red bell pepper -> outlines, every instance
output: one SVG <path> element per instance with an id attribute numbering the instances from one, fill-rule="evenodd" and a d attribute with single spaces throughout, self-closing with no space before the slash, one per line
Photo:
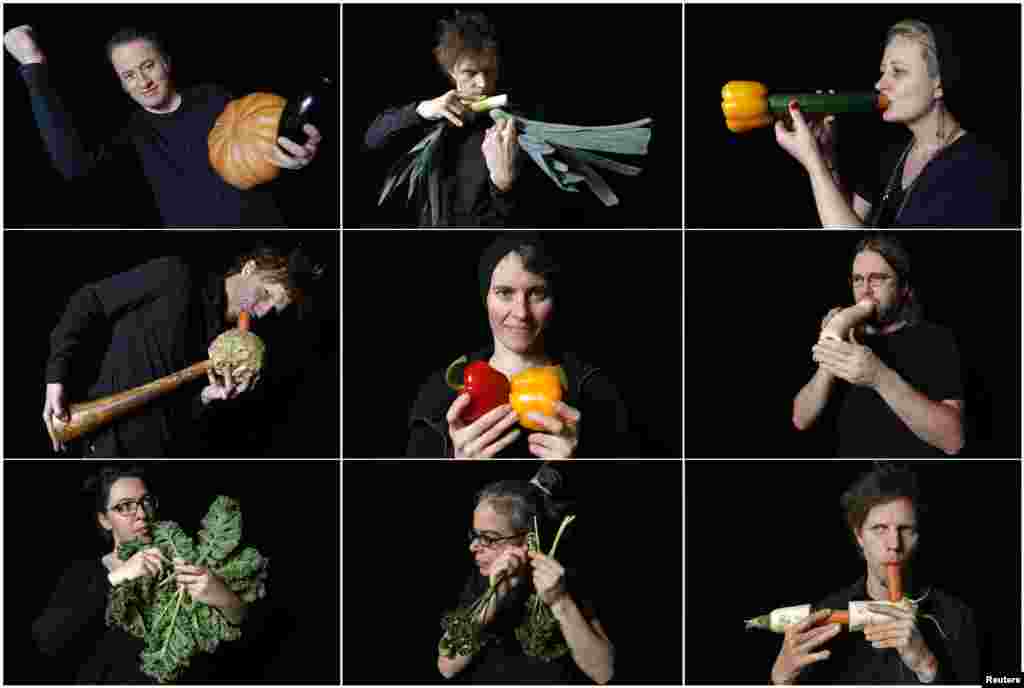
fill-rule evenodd
<path id="1" fill-rule="evenodd" d="M 470 403 L 460 417 L 465 421 L 471 423 L 483 415 L 509 401 L 510 384 L 505 375 L 484 361 L 475 361 L 467 363 L 468 357 L 462 356 L 448 367 L 446 378 L 447 384 L 455 391 L 469 393 Z M 457 382 L 461 368 L 463 383 Z"/>

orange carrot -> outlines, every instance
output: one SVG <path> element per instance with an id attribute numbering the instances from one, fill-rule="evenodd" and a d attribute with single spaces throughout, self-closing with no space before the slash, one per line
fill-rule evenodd
<path id="1" fill-rule="evenodd" d="M 899 563 L 891 563 L 887 565 L 887 575 L 889 598 L 889 602 L 899 602 L 903 596 L 901 571 Z"/>
<path id="2" fill-rule="evenodd" d="M 249 331 L 250 327 L 250 314 L 244 310 L 239 311 L 238 324 L 238 329 L 245 331 Z"/>
<path id="3" fill-rule="evenodd" d="M 849 625 L 849 611 L 832 610 L 829 616 L 826 617 L 815 624 L 815 626 L 823 626 L 832 624 Z"/>

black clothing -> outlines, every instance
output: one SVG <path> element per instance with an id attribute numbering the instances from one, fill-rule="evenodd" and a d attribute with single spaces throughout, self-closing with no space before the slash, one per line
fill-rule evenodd
<path id="1" fill-rule="evenodd" d="M 627 409 L 614 384 L 600 369 L 581 361 L 573 353 L 565 352 L 559 360 L 567 376 L 569 387 L 563 402 L 581 412 L 579 444 L 575 455 L 579 458 L 613 458 L 626 456 L 635 452 L 629 441 Z M 409 424 L 410 436 L 406 456 L 413 458 L 434 458 L 451 457 L 454 452 L 449 436 L 446 415 L 449 407 L 458 395 L 445 382 L 446 369 L 442 369 L 432 374 L 421 387 L 410 414 Z M 536 458 L 529 452 L 528 431 L 523 431 L 517 440 L 500 452 L 495 458 Z M 470 361 L 489 360 L 494 352 L 493 346 L 468 356 Z"/>
<path id="2" fill-rule="evenodd" d="M 90 150 L 85 147 L 57 92 L 50 83 L 46 65 L 24 65 L 19 71 L 28 86 L 36 122 L 56 169 L 69 181 L 86 175 L 118 158 L 136 155 L 152 188 L 161 217 L 166 227 L 285 227 L 284 222 L 271 193 L 265 186 L 243 192 L 225 183 L 210 166 L 208 155 L 208 136 L 216 120 L 233 97 L 216 85 L 200 85 L 181 92 L 181 105 L 173 113 L 153 114 L 140 107 L 133 112 L 124 128 L 109 142 Z"/>
<path id="3" fill-rule="evenodd" d="M 922 589 L 905 592 L 913 599 L 918 599 L 927 592 L 927 597 L 920 603 L 919 614 L 935 615 L 948 639 L 944 639 L 932 621 L 919 616 L 917 623 L 928 647 L 939 661 L 935 684 L 980 684 L 978 630 L 973 611 L 959 600 L 937 589 Z M 830 684 L 853 685 L 882 684 L 919 684 L 917 677 L 903 662 L 896 649 L 874 649 L 860 632 L 846 632 L 839 635 L 826 646 L 832 653 L 829 659 L 809 665 L 797 680 L 802 684 Z M 850 601 L 869 600 L 866 588 L 866 580 L 864 575 L 850 587 L 829 596 L 814 608 L 815 612 L 825 608 L 846 610 Z"/>
<path id="4" fill-rule="evenodd" d="M 549 662 L 525 655 L 521 643 L 515 634 L 516 627 L 523 623 L 527 609 L 526 602 L 534 590 L 532 584 L 524 582 L 512 589 L 498 607 L 495 619 L 484 630 L 482 635 L 487 641 L 480 653 L 455 677 L 460 683 L 479 684 L 594 684 L 579 668 L 569 652 L 557 659 Z M 468 607 L 486 591 L 488 581 L 477 570 L 469 575 L 459 600 L 459 607 Z M 573 569 L 566 569 L 567 588 L 582 613 L 586 609 L 592 613 L 592 604 L 578 589 L 579 580 Z"/>
<path id="5" fill-rule="evenodd" d="M 513 187 L 506 193 L 501 192 L 493 185 L 481 148 L 486 129 L 495 123 L 487 114 L 463 118 L 464 127 L 449 126 L 444 134 L 441 149 L 441 205 L 443 209 L 440 226 L 460 227 L 546 226 L 552 222 L 543 222 L 541 212 L 550 210 L 552 194 L 546 187 L 554 184 L 544 179 L 543 175 L 521 150 L 519 158 L 519 175 Z M 407 152 L 439 123 L 425 119 L 416 112 L 418 101 L 402 107 L 387 110 L 377 117 L 366 133 L 365 149 L 370 151 L 386 149 L 397 157 Z M 420 213 L 419 226 L 430 226 L 430 219 Z M 408 192 L 404 186 L 394 194 L 405 200 Z"/>
<path id="6" fill-rule="evenodd" d="M 51 335 L 51 354 L 46 367 L 46 383 L 67 382 L 74 367 L 88 364 L 74 357 L 92 338 L 110 337 L 96 378 L 86 393 L 86 399 L 95 399 L 142 385 L 208 358 L 207 349 L 214 338 L 226 329 L 224 280 L 223 276 L 195 274 L 182 260 L 170 257 L 153 260 L 132 270 L 80 288 L 71 298 L 65 313 Z M 210 419 L 210 410 L 204 409 L 198 397 L 206 378 L 187 385 L 100 430 L 89 439 L 90 457 L 143 457 L 198 456 L 203 428 L 195 424 L 199 418 Z"/>
<path id="7" fill-rule="evenodd" d="M 881 155 L 878 170 L 871 170 L 873 176 L 856 184 L 855 192 L 872 205 L 871 216 L 866 224 L 874 225 L 876 214 L 881 213 L 877 227 L 984 227 L 1013 226 L 1009 216 L 1011 197 L 1006 163 L 994 148 L 979 141 L 974 134 L 967 133 L 952 143 L 927 164 L 909 191 L 910 197 L 897 220 L 896 216 L 906 194 L 902 189 L 903 167 L 896 172 L 895 189 L 883 206 L 883 197 L 907 144 L 891 146 Z"/>
<path id="8" fill-rule="evenodd" d="M 144 641 L 131 635 L 122 629 L 106 626 L 105 615 L 111 585 L 107 577 L 109 572 L 100 559 L 75 561 L 64 573 L 52 595 L 47 607 L 32 626 L 32 635 L 40 651 L 46 656 L 64 661 L 71 657 L 81 661 L 74 683 L 97 684 L 156 684 L 157 680 L 142 673 L 139 655 L 144 648 Z M 180 683 L 210 683 L 219 664 L 218 657 L 221 653 L 220 649 L 215 654 L 201 653 L 192 658 L 192 663 L 180 679 Z"/>
<path id="9" fill-rule="evenodd" d="M 960 359 L 952 332 L 926 321 L 913 326 L 905 326 L 887 335 L 866 335 L 863 344 L 871 349 L 885 365 L 892 369 L 913 388 L 934 402 L 950 399 L 964 399 L 960 373 Z M 857 386 L 838 380 L 842 389 L 838 423 L 839 435 L 839 457 L 925 458 L 946 456 L 942 451 L 917 438 L 879 394 L 870 388 Z"/>

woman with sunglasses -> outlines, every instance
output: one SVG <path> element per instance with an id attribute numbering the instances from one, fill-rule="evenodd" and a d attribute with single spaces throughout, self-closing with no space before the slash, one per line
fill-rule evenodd
<path id="1" fill-rule="evenodd" d="M 158 576 L 165 567 L 174 567 L 178 588 L 184 588 L 194 600 L 219 608 L 232 623 L 240 625 L 245 615 L 244 604 L 223 582 L 205 568 L 188 565 L 182 560 L 168 561 L 155 546 L 140 551 L 126 561 L 117 558 L 117 547 L 123 543 L 140 538 L 152 542 L 146 524 L 147 516 L 155 513 L 159 501 L 151 491 L 142 468 L 105 466 L 98 474 L 85 482 L 84 491 L 94 502 L 93 509 L 100 533 L 111 550 L 101 557 L 75 562 L 63 575 L 46 609 L 33 625 L 33 637 L 43 655 L 69 661 L 73 656 L 81 659 L 75 683 L 154 683 L 152 679 L 141 672 L 139 658 L 144 642 L 121 629 L 106 626 L 105 619 L 110 590 L 117 584 L 143 576 Z M 182 678 L 182 682 L 208 683 L 216 665 L 215 655 L 200 653 Z"/>
<path id="2" fill-rule="evenodd" d="M 476 494 L 469 544 L 477 569 L 471 573 L 459 602 L 459 608 L 468 606 L 487 589 L 490 575 L 505 574 L 505 578 L 481 615 L 483 648 L 474 655 L 450 657 L 439 651 L 437 663 L 439 671 L 447 680 L 459 674 L 467 683 L 569 683 L 586 682 L 607 683 L 613 676 L 614 648 L 597 617 L 593 604 L 581 595 L 575 584 L 577 577 L 555 559 L 527 549 L 526 538 L 536 516 L 542 533 L 555 533 L 569 503 L 552 500 L 552 493 L 561 485 L 561 474 L 545 463 L 531 481 L 509 480 L 489 484 Z M 526 655 L 514 630 L 525 620 L 527 599 L 535 592 L 557 621 L 569 652 L 551 661 Z"/>

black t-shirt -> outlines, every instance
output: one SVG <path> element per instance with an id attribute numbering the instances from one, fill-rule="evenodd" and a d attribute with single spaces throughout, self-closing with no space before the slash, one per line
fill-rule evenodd
<path id="1" fill-rule="evenodd" d="M 1013 226 L 1007 215 L 1011 200 L 1006 162 L 997 150 L 979 140 L 976 135 L 968 133 L 953 142 L 926 165 L 915 184 L 905 193 L 902 188 L 903 166 L 896 168 L 908 144 L 893 145 L 880 155 L 878 168 L 870 168 L 868 177 L 854 184 L 855 192 L 872 205 L 872 216 L 881 211 L 881 218 L 876 224 L 880 227 L 982 227 Z M 882 209 L 878 208 L 895 170 L 896 174 L 895 188 Z M 909 196 L 903 211 L 898 210 L 908 192 Z"/>
<path id="2" fill-rule="evenodd" d="M 921 588 L 906 591 L 913 600 L 928 594 L 920 604 L 917 624 L 928 647 L 939 661 L 935 684 L 980 684 L 978 629 L 973 611 L 958 599 L 935 588 Z M 829 659 L 809 665 L 798 678 L 798 684 L 882 685 L 920 684 L 915 674 L 904 664 L 896 649 L 875 649 L 865 640 L 862 632 L 847 632 L 843 631 L 823 648 L 832 651 Z M 814 607 L 815 611 L 822 609 L 846 610 L 850 601 L 869 600 L 863 575 L 855 584 L 828 597 Z M 935 624 L 922 614 L 934 615 L 947 638 L 942 636 Z"/>
<path id="3" fill-rule="evenodd" d="M 888 335 L 869 335 L 861 343 L 868 347 L 888 366 L 913 388 L 934 402 L 964 398 L 961 382 L 959 353 L 951 331 L 930 323 L 922 322 L 913 326 L 906 326 Z M 943 452 L 918 438 L 874 389 L 852 385 L 838 379 L 840 400 L 838 421 L 839 439 L 839 457 L 943 457 Z"/>
<path id="4" fill-rule="evenodd" d="M 484 629 L 483 637 L 488 640 L 483 648 L 457 677 L 460 682 L 475 684 L 590 684 L 594 683 L 578 667 L 569 652 L 557 659 L 549 661 L 525 655 L 514 630 L 523 622 L 527 609 L 526 604 L 533 591 L 532 583 L 523 583 L 514 588 L 498 607 L 496 619 Z M 567 567 L 566 578 L 569 593 L 585 617 L 593 611 L 593 606 L 577 572 Z M 486 591 L 488 581 L 477 571 L 473 571 L 468 577 L 459 600 L 459 607 L 468 607 Z"/>

